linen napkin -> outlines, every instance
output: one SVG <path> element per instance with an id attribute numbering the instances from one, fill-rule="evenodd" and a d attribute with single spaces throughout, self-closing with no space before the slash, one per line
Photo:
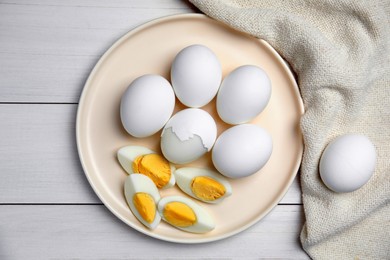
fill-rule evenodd
<path id="1" fill-rule="evenodd" d="M 301 169 L 301 182 L 303 202 L 306 222 L 301 233 L 301 241 L 304 249 L 313 259 L 390 259 L 390 1 L 368 0 L 298 0 L 294 1 L 274 0 L 190 0 L 195 6 L 208 15 L 227 24 L 236 29 L 266 40 L 284 57 L 296 73 L 298 83 L 305 106 L 305 113 L 300 121 L 305 145 Z M 365 186 L 354 192 L 341 194 L 330 191 L 321 181 L 318 166 L 321 155 L 326 146 L 336 137 L 348 133 L 365 134 L 375 145 L 378 157 L 374 175 Z"/>

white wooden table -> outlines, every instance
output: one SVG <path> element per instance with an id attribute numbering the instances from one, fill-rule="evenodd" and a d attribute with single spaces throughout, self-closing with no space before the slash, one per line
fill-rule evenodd
<path id="1" fill-rule="evenodd" d="M 75 133 L 75 121 L 78 101 L 87 76 L 99 58 L 114 41 L 136 26 L 155 18 L 173 14 L 197 12 L 195 8 L 185 1 L 173 0 L 106 0 L 0 0 L 0 215 L 0 259 L 126 259 L 171 258 L 175 259 L 222 258 L 227 259 L 244 257 L 257 259 L 261 258 L 304 259 L 308 258 L 299 243 L 299 235 L 304 219 L 300 195 L 299 180 L 295 181 L 283 199 L 268 216 L 251 228 L 233 237 L 213 243 L 190 245 L 165 242 L 148 237 L 127 226 L 109 212 L 96 196 L 89 185 L 81 168 L 76 148 Z"/>

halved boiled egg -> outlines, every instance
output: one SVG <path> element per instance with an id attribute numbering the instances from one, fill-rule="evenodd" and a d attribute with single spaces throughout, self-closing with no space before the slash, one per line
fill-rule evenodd
<path id="1" fill-rule="evenodd" d="M 204 202 L 211 203 L 219 203 L 225 198 L 232 194 L 232 188 L 229 182 L 220 174 L 216 172 L 210 170 L 197 168 L 186 167 L 175 170 L 175 175 L 176 183 L 182 191 L 193 197 Z"/>
<path id="2" fill-rule="evenodd" d="M 162 156 L 151 150 L 145 147 L 139 146 L 127 146 L 118 150 L 117 155 L 119 161 L 121 165 L 125 170 L 128 174 L 139 173 L 145 175 L 151 179 L 155 184 L 159 188 L 167 188 L 172 187 L 175 183 L 175 179 L 174 175 L 175 167 L 170 163 Z"/>
<path id="3" fill-rule="evenodd" d="M 152 180 L 144 175 L 140 174 L 132 174 L 127 177 L 124 186 L 124 194 L 129 207 L 132 212 L 139 221 L 148 228 L 153 229 L 160 223 L 161 217 L 157 211 L 157 204 L 160 199 L 160 195 L 155 185 Z"/>
<path id="4" fill-rule="evenodd" d="M 200 206 L 191 200 L 187 198 L 179 196 L 169 196 L 161 199 L 158 204 L 158 210 L 163 220 L 175 227 L 182 230 L 193 233 L 205 233 L 210 231 L 215 228 L 215 224 L 211 216 Z"/>

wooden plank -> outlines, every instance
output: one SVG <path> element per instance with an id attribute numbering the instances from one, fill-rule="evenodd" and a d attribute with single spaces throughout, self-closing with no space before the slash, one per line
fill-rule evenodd
<path id="1" fill-rule="evenodd" d="M 77 152 L 75 136 L 75 124 L 77 105 L 67 104 L 0 104 L 0 170 L 2 177 L 0 184 L 0 203 L 100 203 L 90 187 L 81 168 Z M 301 202 L 299 183 L 295 182 L 281 202 L 285 204 L 297 204 Z"/>
<path id="2" fill-rule="evenodd" d="M 0 209 L 0 218 L 2 239 L 0 254 L 0 259 L 141 259 L 190 259 L 211 258 L 236 259 L 240 258 L 251 259 L 277 258 L 284 259 L 309 259 L 299 245 L 299 234 L 302 227 L 303 211 L 300 205 L 278 206 L 267 216 L 261 221 L 247 230 L 233 237 L 212 243 L 191 245 L 171 243 L 157 240 L 146 236 L 130 228 L 110 213 L 103 205 L 88 205 L 79 206 L 65 205 L 28 206 L 30 205 L 6 206 L 2 205 Z"/>
<path id="3" fill-rule="evenodd" d="M 50 1 L 51 4 L 34 4 L 35 1 L 29 1 L 25 4 L 14 4 L 0 3 L 0 33 L 2 40 L 0 44 L 0 51 L 8 53 L 23 53 L 73 55 L 97 55 L 109 47 L 111 43 L 131 29 L 138 25 L 157 18 L 173 14 L 194 12 L 185 1 L 165 1 L 167 2 L 149 0 L 147 1 L 129 1 L 127 6 L 106 7 L 102 6 L 82 5 L 83 1 L 78 5 L 66 5 L 67 1 Z M 115 0 L 108 3 L 115 4 Z"/>
<path id="4" fill-rule="evenodd" d="M 34 54 L 24 54 L 0 53 L 0 102 L 48 102 L 77 103 L 85 82 L 90 72 L 98 60 L 100 56 L 56 55 Z"/>
<path id="5" fill-rule="evenodd" d="M 2 203 L 55 203 L 59 202 L 70 203 L 96 203 L 100 202 L 94 194 L 87 181 L 82 171 L 77 152 L 75 136 L 75 129 L 76 105 L 37 105 L 31 104 L 7 105 L 2 104 L 0 108 L 0 170 L 2 177 L 0 184 L 0 199 Z"/>
<path id="6" fill-rule="evenodd" d="M 66 1 L 56 0 L 1 0 L 0 4 L 23 5 L 23 6 L 34 5 L 55 6 L 78 7 L 116 8 L 139 9 L 172 9 L 195 8 L 192 5 L 185 1 L 177 0 L 130 0 L 132 1 L 124 0 L 113 0 L 109 1 L 103 0 L 68 0 Z"/>
<path id="7" fill-rule="evenodd" d="M 0 102 L 64 102 L 77 103 L 78 99 L 87 76 L 99 58 L 114 42 L 131 29 L 148 21 L 161 17 L 174 14 L 193 12 L 193 8 L 188 2 L 175 0 L 165 1 L 121 1 L 117 0 L 113 1 L 36 1 L 0 1 Z"/>

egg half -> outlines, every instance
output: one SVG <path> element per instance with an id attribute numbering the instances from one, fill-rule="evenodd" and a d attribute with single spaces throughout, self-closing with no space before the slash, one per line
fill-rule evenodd
<path id="1" fill-rule="evenodd" d="M 175 176 L 176 182 L 179 188 L 184 192 L 194 198 L 202 201 L 208 203 L 220 203 L 224 199 L 232 194 L 232 188 L 229 182 L 220 174 L 216 172 L 206 169 L 197 168 L 189 167 L 184 167 L 175 171 Z"/>
<path id="2" fill-rule="evenodd" d="M 123 168 L 128 174 L 132 174 L 137 173 L 145 175 L 151 179 L 158 188 L 167 188 L 172 187 L 175 183 L 175 179 L 174 175 L 175 167 L 170 163 L 162 156 L 151 150 L 145 147 L 141 146 L 127 146 L 118 150 L 117 155 L 118 160 Z"/>
<path id="3" fill-rule="evenodd" d="M 211 216 L 200 206 L 191 200 L 187 198 L 179 196 L 169 196 L 161 199 L 158 204 L 158 210 L 163 220 L 175 227 L 182 230 L 193 233 L 205 233 L 210 231 L 215 228 L 215 224 Z"/>
<path id="4" fill-rule="evenodd" d="M 150 178 L 140 174 L 132 174 L 127 177 L 124 186 L 124 194 L 128 205 L 130 209 L 135 216 L 142 224 L 151 229 L 155 229 L 161 220 L 161 216 L 159 214 L 157 210 L 157 204 L 160 199 L 159 193 L 155 185 Z"/>

